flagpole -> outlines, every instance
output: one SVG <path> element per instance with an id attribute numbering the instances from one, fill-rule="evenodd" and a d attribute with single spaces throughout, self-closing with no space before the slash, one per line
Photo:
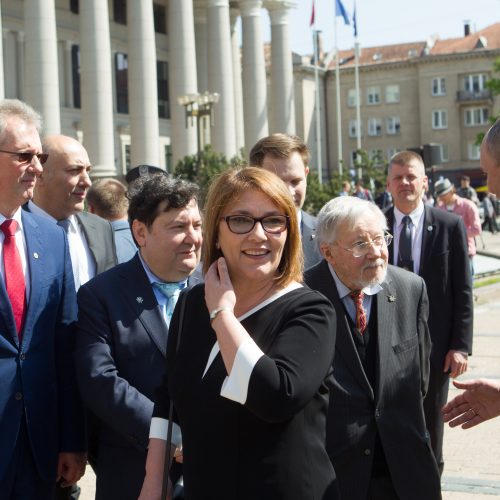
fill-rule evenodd
<path id="1" fill-rule="evenodd" d="M 336 59 L 336 96 L 337 118 L 337 131 L 338 153 L 338 170 L 340 175 L 344 174 L 343 173 L 343 167 L 342 138 L 341 122 L 340 95 L 340 86 L 339 63 L 338 38 L 337 9 L 337 1 L 336 4 L 336 12 L 334 26 L 335 57 Z"/>
<path id="2" fill-rule="evenodd" d="M 317 158 L 318 179 L 320 184 L 322 184 L 322 156 L 321 145 L 320 126 L 321 114 L 320 99 L 319 76 L 319 45 L 318 41 L 320 30 L 313 30 L 314 55 L 315 69 L 315 80 L 316 96 L 315 110 L 316 118 L 315 122 L 316 128 L 316 136 Z"/>
<path id="3" fill-rule="evenodd" d="M 360 96 L 359 73 L 359 43 L 355 35 L 355 48 L 354 46 L 355 54 L 355 81 L 356 103 L 357 143 L 357 149 L 356 162 L 358 165 L 358 178 L 361 179 L 362 175 L 361 158 L 359 152 L 361 149 L 361 126 L 360 103 Z"/>

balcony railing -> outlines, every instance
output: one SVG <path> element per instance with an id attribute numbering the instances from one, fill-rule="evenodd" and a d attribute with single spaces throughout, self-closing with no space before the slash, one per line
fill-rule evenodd
<path id="1" fill-rule="evenodd" d="M 490 89 L 485 89 L 478 91 L 457 91 L 457 102 L 465 102 L 484 101 L 492 99 L 492 95 Z"/>

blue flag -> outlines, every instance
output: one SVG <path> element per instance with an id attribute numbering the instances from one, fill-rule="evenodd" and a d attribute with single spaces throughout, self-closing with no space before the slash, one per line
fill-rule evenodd
<path id="1" fill-rule="evenodd" d="M 352 19 L 353 21 L 354 36 L 355 38 L 358 36 L 357 25 L 357 20 L 356 7 L 356 3 L 354 4 L 353 17 Z"/>
<path id="2" fill-rule="evenodd" d="M 338 17 L 343 17 L 344 21 L 346 25 L 350 25 L 349 16 L 346 9 L 342 3 L 341 0 L 336 0 L 336 11 L 335 15 Z"/>

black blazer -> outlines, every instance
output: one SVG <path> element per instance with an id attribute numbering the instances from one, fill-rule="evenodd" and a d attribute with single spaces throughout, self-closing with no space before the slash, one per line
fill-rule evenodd
<path id="1" fill-rule="evenodd" d="M 366 500 L 372 471 L 373 454 L 377 431 L 383 447 L 395 490 L 400 498 L 406 500 L 436 500 L 441 498 L 439 474 L 430 446 L 423 413 L 423 398 L 427 388 L 429 373 L 430 340 L 427 325 L 428 302 L 424 281 L 413 273 L 389 266 L 383 290 L 374 297 L 377 313 L 377 330 L 376 391 L 369 383 L 356 350 L 345 312 L 327 262 L 323 261 L 306 272 L 305 281 L 310 287 L 323 293 L 334 305 L 338 320 L 335 357 L 333 367 L 333 379 L 327 425 L 327 449 L 337 475 L 342 497 L 349 500 Z"/>
<path id="2" fill-rule="evenodd" d="M 437 208 L 425 206 L 421 257 L 419 275 L 425 280 L 429 301 L 429 328 L 433 345 L 431 360 L 432 365 L 441 370 L 447 352 L 451 349 L 472 353 L 473 305 L 472 281 L 469 269 L 469 262 L 466 232 L 462 219 L 456 215 Z M 394 209 L 392 208 L 386 212 L 389 231 L 393 232 L 394 218 Z M 389 262 L 393 263 L 394 243 L 389 246 Z"/>

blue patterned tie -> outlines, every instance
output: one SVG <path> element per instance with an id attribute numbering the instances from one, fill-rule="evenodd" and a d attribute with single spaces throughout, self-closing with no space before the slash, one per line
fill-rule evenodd
<path id="1" fill-rule="evenodd" d="M 186 285 L 186 282 L 176 282 L 166 283 L 154 282 L 153 286 L 157 289 L 167 298 L 166 309 L 166 320 L 167 326 L 169 326 L 177 300 L 182 289 L 184 289 Z"/>

